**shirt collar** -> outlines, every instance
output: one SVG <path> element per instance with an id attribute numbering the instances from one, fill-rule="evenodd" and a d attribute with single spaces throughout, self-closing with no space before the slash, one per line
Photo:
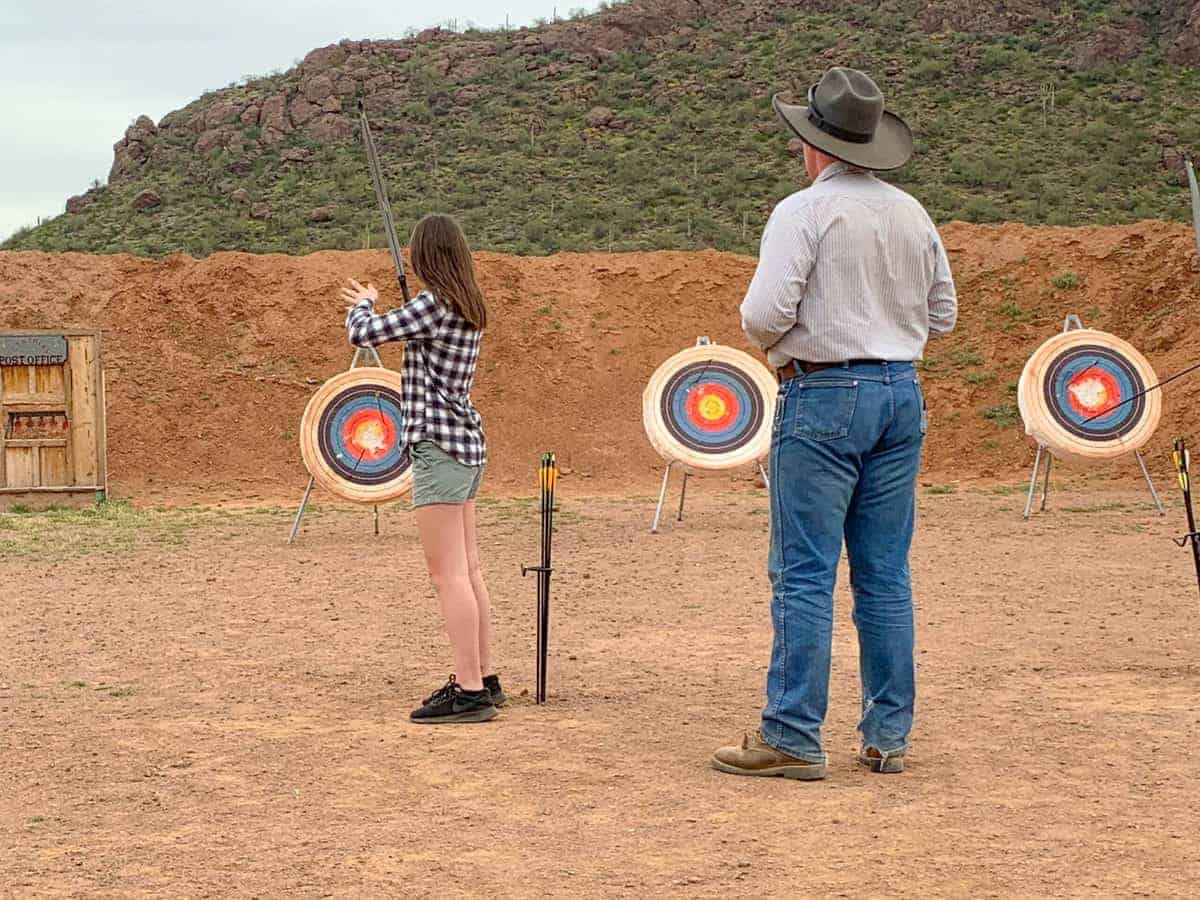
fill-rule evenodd
<path id="1" fill-rule="evenodd" d="M 861 174 L 867 171 L 841 161 L 837 161 L 826 168 L 814 179 L 813 184 L 820 183 L 843 174 Z"/>

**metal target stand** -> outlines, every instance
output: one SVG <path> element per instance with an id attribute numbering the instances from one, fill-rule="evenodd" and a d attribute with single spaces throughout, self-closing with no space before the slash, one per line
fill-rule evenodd
<path id="1" fill-rule="evenodd" d="M 315 479 L 311 474 L 295 517 L 293 525 L 287 543 L 290 545 L 295 543 L 315 483 Z M 383 363 L 380 355 L 375 347 L 356 348 L 349 369 L 353 369 L 364 365 L 362 362 L 364 356 L 368 361 L 365 365 L 378 367 L 383 368 Z M 380 533 L 379 520 L 379 507 L 376 503 L 373 507 L 374 533 L 377 537 Z"/>
<path id="2" fill-rule="evenodd" d="M 651 529 L 651 534 L 657 534 L 666 498 L 671 470 L 675 464 L 673 461 L 667 463 L 664 474 L 657 506 Z M 688 481 L 692 473 L 685 467 L 681 465 L 683 469 L 683 479 L 677 516 L 676 521 L 682 522 L 685 504 Z M 765 485 L 769 488 L 768 476 L 761 462 L 757 462 L 758 470 Z"/>
<path id="3" fill-rule="evenodd" d="M 1040 474 L 1043 457 L 1045 457 L 1045 463 L 1041 502 L 1039 511 L 1044 512 L 1046 508 L 1050 483 L 1050 478 L 1053 461 L 1053 453 L 1039 441 L 1038 448 L 1032 473 L 1023 517 L 1026 521 L 1031 517 Z M 1149 490 L 1151 496 L 1160 515 L 1166 514 L 1141 451 L 1133 451 Z M 1084 328 L 1078 315 L 1069 314 L 1064 321 L 1063 333 Z"/>

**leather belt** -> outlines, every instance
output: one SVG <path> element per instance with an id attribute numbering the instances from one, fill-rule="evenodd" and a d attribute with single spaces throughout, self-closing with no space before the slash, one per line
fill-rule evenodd
<path id="1" fill-rule="evenodd" d="M 776 377 L 780 384 L 795 377 L 833 368 L 837 368 L 855 365 L 882 365 L 885 361 L 873 359 L 855 359 L 842 362 L 824 363 L 810 363 L 794 359 L 775 371 Z"/>

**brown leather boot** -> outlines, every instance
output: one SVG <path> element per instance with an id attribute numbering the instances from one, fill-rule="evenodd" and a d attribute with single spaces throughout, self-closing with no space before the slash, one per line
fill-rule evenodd
<path id="1" fill-rule="evenodd" d="M 740 746 L 728 746 L 718 749 L 711 758 L 711 765 L 719 771 L 732 774 L 752 776 L 776 776 L 799 780 L 820 780 L 826 777 L 827 771 L 824 763 L 816 763 L 790 756 L 769 745 L 763 740 L 760 731 L 744 733 Z"/>
<path id="2" fill-rule="evenodd" d="M 875 748 L 863 748 L 858 755 L 858 761 L 860 765 L 867 767 L 870 771 L 881 774 L 898 774 L 904 772 L 904 763 L 905 751 L 901 750 L 885 755 Z"/>

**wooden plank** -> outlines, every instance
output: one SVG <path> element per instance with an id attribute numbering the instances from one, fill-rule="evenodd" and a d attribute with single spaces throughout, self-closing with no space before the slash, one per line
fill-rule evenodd
<path id="1" fill-rule="evenodd" d="M 67 401 L 63 396 L 53 397 L 55 396 L 40 397 L 33 395 L 29 395 L 18 400 L 4 401 L 3 407 L 13 410 L 34 410 L 54 414 L 54 413 L 63 414 L 67 413 Z"/>
<path id="2" fill-rule="evenodd" d="M 65 399 L 64 372 L 64 366 L 39 366 L 34 368 L 34 393 L 39 397 L 56 398 L 60 403 Z"/>
<path id="3" fill-rule="evenodd" d="M 30 447 L 11 447 L 5 446 L 5 456 L 6 488 L 30 488 L 38 486 L 35 475 L 37 449 Z"/>
<path id="4" fill-rule="evenodd" d="M 67 451 L 65 445 L 61 447 L 54 447 L 44 446 L 40 448 L 40 477 L 38 486 L 45 487 L 58 487 L 70 485 L 70 469 Z"/>
<path id="5" fill-rule="evenodd" d="M 4 442 L 6 447 L 39 447 L 66 448 L 68 443 L 66 438 L 60 438 L 56 439 L 48 438 L 40 439 L 8 439 Z"/>
<path id="6" fill-rule="evenodd" d="M 97 483 L 102 485 L 106 496 L 108 487 L 107 450 L 107 394 L 106 373 L 103 367 L 102 340 L 101 332 L 96 331 L 94 346 L 96 380 L 99 387 L 96 408 L 97 434 Z"/>
<path id="7" fill-rule="evenodd" d="M 99 336 L 99 331 L 94 328 L 67 327 L 54 329 L 0 329 L 0 337 L 17 336 L 40 336 L 93 337 Z"/>
<path id="8" fill-rule="evenodd" d="M 64 487 L 41 487 L 19 488 L 0 488 L 0 495 L 14 493 L 30 494 L 35 493 L 86 492 L 98 493 L 102 491 L 102 487 L 97 485 L 69 485 Z"/>
<path id="9" fill-rule="evenodd" d="M 101 475 L 97 465 L 97 400 L 99 388 L 95 355 L 96 339 L 94 335 L 85 337 L 73 337 L 69 339 L 69 415 L 71 419 L 70 453 L 73 476 L 76 481 L 89 484 L 97 484 Z"/>
<path id="10" fill-rule="evenodd" d="M 29 379 L 29 368 L 24 366 L 0 368 L 0 402 L 9 403 L 30 397 L 34 391 Z"/>
<path id="11" fill-rule="evenodd" d="M 52 415 L 66 415 L 68 411 L 68 405 L 65 399 L 60 397 L 33 397 L 2 403 L 4 408 L 12 412 L 27 412 L 42 413 Z"/>
<path id="12" fill-rule="evenodd" d="M 7 510 L 17 506 L 29 509 L 42 509 L 53 506 L 59 507 L 84 508 L 93 506 L 101 496 L 95 487 L 76 487 L 21 491 L 0 491 L 0 510 Z"/>

